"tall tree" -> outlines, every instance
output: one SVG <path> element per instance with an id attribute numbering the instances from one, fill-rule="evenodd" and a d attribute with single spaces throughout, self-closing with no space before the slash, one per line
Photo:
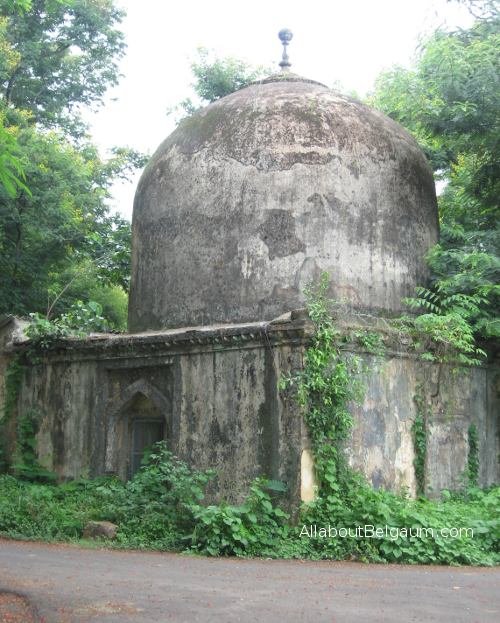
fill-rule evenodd
<path id="1" fill-rule="evenodd" d="M 187 98 L 174 108 L 169 110 L 168 114 L 180 109 L 185 115 L 191 115 L 202 106 L 215 101 L 243 87 L 272 73 L 272 71 L 262 66 L 253 67 L 241 60 L 233 57 L 222 58 L 205 48 L 201 47 L 197 49 L 197 58 L 191 63 L 191 70 L 195 79 L 191 86 L 196 96 L 195 100 Z"/>
<path id="2" fill-rule="evenodd" d="M 99 104 L 108 87 L 116 84 L 118 80 L 118 62 L 123 55 L 125 46 L 122 32 L 117 28 L 123 17 L 123 12 L 115 7 L 112 0 L 32 0 L 25 11 L 17 11 L 11 0 L 0 0 L 0 17 L 7 21 L 6 40 L 11 49 L 10 63 L 0 62 L 0 97 L 5 105 L 30 110 L 37 123 L 50 127 L 65 127 L 73 132 L 81 131 L 81 127 L 75 121 L 79 107 Z"/>
<path id="3" fill-rule="evenodd" d="M 25 155 L 25 172 L 32 192 L 18 192 L 15 197 L 9 196 L 5 189 L 0 189 L 0 272 L 2 276 L 0 290 L 0 311 L 21 314 L 36 311 L 46 311 L 51 302 L 73 277 L 64 275 L 74 272 L 71 267 L 91 263 L 97 281 L 104 285 L 128 286 L 129 224 L 119 218 L 109 216 L 105 201 L 113 178 L 108 172 L 129 166 L 122 153 L 108 162 L 103 162 L 92 145 L 77 149 L 56 133 L 41 133 L 31 126 L 19 132 L 19 147 Z M 66 297 L 60 300 L 58 310 L 63 302 L 70 303 Z M 72 289 L 74 297 L 79 295 Z"/>
<path id="4" fill-rule="evenodd" d="M 379 76 L 372 103 L 407 127 L 415 136 L 427 154 L 438 178 L 446 183 L 439 200 L 441 235 L 440 242 L 429 254 L 429 263 L 433 273 L 433 288 L 423 296 L 442 314 L 460 313 L 471 323 L 476 333 L 485 337 L 500 336 L 500 321 L 498 315 L 500 300 L 500 216 L 498 200 L 500 193 L 500 164 L 498 157 L 500 138 L 500 20 L 497 2 L 466 0 L 478 19 L 470 29 L 451 32 L 437 31 L 423 45 L 415 67 L 411 69 L 396 68 Z"/>
<path id="5" fill-rule="evenodd" d="M 127 177 L 131 170 L 144 164 L 144 157 L 131 149 L 117 147 L 109 160 L 103 160 L 85 135 L 79 116 L 81 107 L 100 104 L 107 87 L 117 82 L 117 63 L 124 50 L 123 36 L 116 27 L 123 15 L 109 0 L 0 0 L 0 121 L 0 226 L 0 311 L 24 315 L 33 312 L 54 316 L 68 313 L 76 306 L 75 318 L 84 309 L 96 309 L 94 305 L 85 307 L 89 300 L 97 301 L 105 310 L 110 326 L 124 328 L 130 252 L 130 224 L 119 217 L 110 215 L 107 204 L 110 187 L 116 177 Z"/>
<path id="6" fill-rule="evenodd" d="M 19 156 L 19 150 L 15 136 L 15 132 L 6 128 L 4 111 L 0 109 L 0 184 L 11 197 L 15 196 L 18 189 L 26 188 L 23 183 L 24 175 L 24 171 L 21 160 Z M 0 73 L 11 71 L 14 66 L 18 63 L 19 56 L 13 49 L 7 38 L 7 33 L 8 19 L 3 16 L 0 20 Z M 27 10 L 30 6 L 30 0 L 11 0 L 12 10 L 22 11 Z"/>
<path id="7" fill-rule="evenodd" d="M 24 190 L 29 194 L 29 190 L 24 183 L 25 173 L 22 161 L 20 157 L 20 150 L 15 137 L 14 133 L 4 126 L 3 116 L 0 116 L 0 186 L 11 198 L 16 196 L 17 190 Z"/>

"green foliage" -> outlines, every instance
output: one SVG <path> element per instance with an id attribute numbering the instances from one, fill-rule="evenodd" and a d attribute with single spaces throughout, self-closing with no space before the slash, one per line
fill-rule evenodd
<path id="1" fill-rule="evenodd" d="M 89 296 L 91 300 L 100 306 L 103 319 L 99 329 L 93 329 L 95 332 L 102 329 L 122 332 L 127 329 L 128 309 L 128 297 L 125 291 L 119 286 L 105 286 L 97 287 L 95 286 L 88 289 Z"/>
<path id="2" fill-rule="evenodd" d="M 471 424 L 468 429 L 468 446 L 467 469 L 467 478 L 469 487 L 477 487 L 479 475 L 479 453 L 478 432 L 475 424 Z"/>
<path id="3" fill-rule="evenodd" d="M 28 482 L 9 476 L 0 476 L 0 533 L 15 538 L 23 538 L 53 540 L 67 540 L 81 537 L 86 522 L 101 516 L 101 510 L 115 490 L 121 492 L 123 485 L 112 480 L 79 481 L 61 485 L 39 484 Z"/>
<path id="4" fill-rule="evenodd" d="M 129 241 L 129 246 L 116 252 L 124 258 L 114 257 L 114 252 L 110 247 L 108 255 L 102 255 L 96 259 L 92 259 L 93 247 L 89 253 L 85 250 L 77 252 L 77 261 L 69 265 L 67 269 L 59 273 L 51 273 L 48 294 L 49 306 L 45 316 L 50 318 L 66 314 L 83 299 L 97 303 L 102 307 L 102 316 L 106 319 L 102 328 L 92 327 L 92 330 L 102 330 L 107 328 L 116 331 L 126 331 L 127 320 L 128 296 L 123 284 L 128 283 L 129 277 L 130 249 L 130 224 L 127 222 L 127 237 Z"/>
<path id="5" fill-rule="evenodd" d="M 289 517 L 282 509 L 273 505 L 268 489 L 270 482 L 263 478 L 255 480 L 250 489 L 250 493 L 243 505 L 236 506 L 223 503 L 206 507 L 199 505 L 194 508 L 195 527 L 191 536 L 191 548 L 197 552 L 214 556 L 226 555 L 247 556 L 273 556 L 278 542 L 286 539 L 289 532 L 286 522 Z"/>
<path id="6" fill-rule="evenodd" d="M 463 227 L 456 225 L 453 232 L 448 226 L 442 226 L 441 242 L 429 251 L 427 260 L 433 275 L 433 290 L 442 300 L 446 306 L 450 301 L 454 306 L 458 301 L 460 308 L 460 313 L 469 326 L 474 336 L 487 339 L 500 337 L 500 319 L 497 312 L 500 307 L 500 256 L 498 250 L 498 242 L 500 238 L 500 229 L 492 227 L 480 232 L 466 232 Z M 446 195 L 441 198 L 441 206 L 448 199 Z"/>
<path id="7" fill-rule="evenodd" d="M 421 498 L 415 501 L 380 490 L 375 492 L 358 477 L 352 475 L 350 487 L 343 489 L 331 487 L 327 497 L 305 507 L 297 526 L 287 525 L 287 515 L 272 503 L 266 481 L 258 480 L 252 485 L 249 497 L 240 507 L 223 504 L 205 507 L 200 504 L 204 488 L 213 474 L 195 472 L 176 459 L 160 444 L 145 460 L 141 469 L 128 484 L 112 478 L 76 481 L 59 485 L 30 483 L 8 476 L 0 476 L 0 534 L 18 538 L 65 540 L 81 538 L 85 524 L 91 520 L 108 520 L 119 524 L 115 546 L 198 552 L 210 555 L 224 555 L 334 559 L 354 558 L 363 560 L 395 562 L 492 565 L 500 561 L 498 549 L 500 496 L 500 488 L 487 491 L 469 489 L 466 496 L 447 494 L 440 503 Z M 426 533 L 406 538 L 402 536 L 374 539 L 370 537 L 319 539 L 300 536 L 304 526 L 334 526 L 338 529 L 369 525 L 375 528 L 418 528 L 435 531 L 431 537 Z M 440 536 L 441 528 L 467 527 L 474 529 L 474 537 L 463 535 L 453 539 Z"/>
<path id="8" fill-rule="evenodd" d="M 34 0 L 19 12 L 10 0 L 0 0 L 0 16 L 8 20 L 6 39 L 16 56 L 16 62 L 0 63 L 0 97 L 7 105 L 31 111 L 37 123 L 50 127 L 61 126 L 74 133 L 80 133 L 82 127 L 78 117 L 78 107 L 100 103 L 107 88 L 118 84 L 118 63 L 124 52 L 123 35 L 117 28 L 123 17 L 123 12 L 115 7 L 111 0 Z"/>
<path id="9" fill-rule="evenodd" d="M 27 11 L 31 8 L 32 4 L 32 0 L 7 0 L 7 6 L 13 10 L 17 10 L 20 14 Z"/>
<path id="10" fill-rule="evenodd" d="M 0 187 L 2 187 L 9 197 L 14 197 L 20 189 L 30 193 L 24 183 L 25 177 L 23 162 L 14 132 L 5 126 L 5 114 L 0 111 Z M 12 47 L 7 39 L 8 19 L 0 17 L 0 73 L 4 70 L 8 70 L 15 66 L 18 62 L 18 54 Z M 13 6 L 13 11 L 17 8 Z"/>
<path id="11" fill-rule="evenodd" d="M 337 538 L 302 538 L 303 549 L 298 553 L 302 557 L 344 559 L 348 558 L 367 561 L 416 564 L 487 565 L 499 564 L 500 558 L 498 547 L 500 498 L 500 487 L 488 491 L 470 490 L 467 498 L 448 494 L 442 501 L 433 501 L 422 498 L 411 500 L 380 489 L 375 490 L 359 480 L 357 485 L 319 499 L 303 516 L 301 525 L 334 526 L 337 530 L 369 526 L 383 531 L 383 538 L 374 538 L 361 531 L 359 537 Z M 463 532 L 454 538 L 444 536 L 442 529 L 473 528 L 473 537 Z"/>
<path id="12" fill-rule="evenodd" d="M 429 291 L 437 295 L 441 303 L 439 312 L 429 311 L 423 323 L 430 323 L 429 330 L 441 339 L 446 324 L 453 325 L 457 336 L 462 330 L 466 332 L 464 356 L 477 364 L 477 358 L 471 349 L 471 338 L 500 338 L 500 322 L 498 316 L 500 305 L 500 233 L 499 228 L 500 164 L 498 159 L 500 107 L 499 91 L 500 71 L 500 17 L 497 3 L 486 0 L 464 0 L 476 18 L 476 22 L 470 29 L 453 32 L 438 31 L 423 42 L 415 67 L 411 69 L 395 68 L 380 75 L 371 102 L 409 129 L 426 152 L 437 175 L 446 185 L 439 199 L 441 237 L 438 245 L 431 250 L 428 259 L 432 273 Z"/>
<path id="13" fill-rule="evenodd" d="M 47 306 L 47 292 L 50 281 L 50 273 L 61 269 L 70 259 L 73 248 L 82 242 L 91 218 L 92 210 L 99 206 L 99 192 L 92 189 L 93 183 L 88 165 L 78 152 L 55 134 L 40 134 L 30 127 L 20 134 L 19 142 L 29 163 L 24 169 L 32 190 L 31 197 L 23 193 L 13 199 L 0 195 L 0 238 L 2 281 L 2 289 L 10 294 L 1 297 L 2 311 L 26 315 L 30 311 L 41 311 Z"/>
<path id="14" fill-rule="evenodd" d="M 489 19 L 478 21 L 471 29 L 448 32 L 439 30 L 423 42 L 415 67 L 410 70 L 398 67 L 381 74 L 377 81 L 371 103 L 399 121 L 413 132 L 426 150 L 435 169 L 447 167 L 456 160 L 458 153 L 482 153 L 485 157 L 496 144 L 498 128 L 498 98 L 499 66 L 498 47 L 499 39 L 498 12 Z"/>
<path id="15" fill-rule="evenodd" d="M 267 481 L 260 479 L 252 485 L 249 497 L 241 507 L 223 503 L 207 507 L 200 504 L 203 498 L 206 485 L 215 475 L 213 471 L 199 472 L 192 470 L 168 451 L 164 442 L 159 442 L 145 459 L 143 466 L 133 479 L 125 484 L 122 496 L 114 494 L 108 517 L 120 525 L 118 541 L 127 546 L 190 550 L 211 555 L 259 555 L 267 546 L 271 551 L 278 535 L 282 533 L 287 514 L 272 505 Z"/>
<path id="16" fill-rule="evenodd" d="M 405 299 L 405 303 L 411 308 L 416 310 L 423 309 L 425 313 L 414 317 L 403 317 L 398 321 L 403 328 L 416 338 L 416 348 L 425 350 L 421 358 L 429 361 L 446 362 L 457 362 L 467 365 L 478 365 L 487 354 L 476 345 L 472 319 L 481 314 L 480 306 L 484 299 L 478 295 L 469 295 L 461 293 L 450 294 L 444 293 L 439 283 L 434 291 L 421 287 L 416 288 L 417 297 Z"/>
<path id="17" fill-rule="evenodd" d="M 119 542 L 128 546 L 180 549 L 194 525 L 194 508 L 204 496 L 204 488 L 213 476 L 212 472 L 196 472 L 175 457 L 168 451 L 164 442 L 159 442 L 146 458 L 142 467 L 132 480 L 124 484 L 121 494 L 114 493 L 107 507 L 108 518 L 120 525 L 118 537 Z"/>
<path id="18" fill-rule="evenodd" d="M 94 270 L 94 277 L 101 286 L 120 286 L 124 292 L 128 291 L 130 279 L 131 229 L 130 223 L 117 215 L 114 215 L 101 220 L 95 230 L 86 236 L 85 245 L 79 252 L 80 256 L 87 259 L 87 262 L 91 262 Z"/>
<path id="19" fill-rule="evenodd" d="M 0 267 L 3 277 L 0 287 L 0 312 L 26 315 L 30 312 L 63 314 L 77 299 L 90 298 L 89 291 L 74 291 L 75 275 L 81 275 L 83 271 L 93 273 L 92 290 L 97 284 L 105 288 L 117 286 L 127 289 L 130 267 L 130 224 L 115 216 L 108 216 L 105 202 L 113 179 L 104 172 L 111 164 L 102 162 L 92 146 L 76 149 L 55 133 L 39 133 L 34 128 L 26 127 L 19 134 L 18 140 L 26 159 L 25 173 L 30 182 L 31 194 L 21 193 L 13 199 L 0 191 Z"/>
<path id="20" fill-rule="evenodd" d="M 19 357 L 14 357 L 9 363 L 5 371 L 4 382 L 4 389 L 3 412 L 0 416 L 0 473 L 6 471 L 9 467 L 6 455 L 6 428 L 14 415 L 16 411 L 19 394 L 20 389 L 24 372 L 24 368 Z"/>
<path id="21" fill-rule="evenodd" d="M 334 325 L 326 293 L 329 286 L 325 275 L 319 285 L 308 289 L 309 314 L 316 327 L 315 334 L 306 353 L 304 369 L 284 380 L 282 386 L 294 391 L 304 411 L 312 446 L 319 489 L 316 500 L 302 507 L 298 525 L 291 525 L 288 515 L 277 505 L 270 492 L 284 489 L 262 478 L 254 482 L 247 498 L 241 505 L 220 504 L 206 506 L 202 504 L 205 488 L 214 473 L 193 471 L 170 453 L 163 442 L 155 446 L 134 478 L 126 483 L 112 479 L 76 482 L 58 486 L 24 483 L 9 477 L 0 477 L 0 533 L 12 536 L 51 539 L 80 538 L 88 520 L 109 520 L 118 524 L 117 546 L 190 551 L 212 555 L 225 555 L 328 559 L 352 559 L 381 562 L 493 565 L 500 563 L 500 488 L 483 491 L 472 487 L 462 494 L 443 493 L 442 501 L 431 501 L 421 497 L 416 500 L 371 487 L 348 466 L 342 446 L 350 434 L 353 421 L 347 405 L 361 394 L 355 377 L 360 365 L 340 350 L 341 337 Z M 417 478 L 423 490 L 426 404 L 416 396 L 418 413 L 414 426 Z M 350 538 L 318 538 L 305 534 L 313 526 L 355 532 Z M 470 432 L 469 470 L 472 477 L 477 464 L 473 428 Z M 473 529 L 473 536 L 462 531 L 451 538 L 443 534 L 443 529 Z M 385 533 L 384 538 L 372 538 L 374 529 Z M 32 439 L 33 429 L 28 429 L 27 438 Z"/>
<path id="22" fill-rule="evenodd" d="M 24 190 L 29 196 L 30 192 L 24 183 L 25 177 L 25 173 L 22 160 L 19 156 L 19 148 L 15 137 L 4 127 L 2 119 L 0 117 L 0 186 L 10 198 L 15 197 L 19 190 Z"/>
<path id="23" fill-rule="evenodd" d="M 182 550 L 186 549 L 211 555 L 271 555 L 279 537 L 284 537 L 288 530 L 285 526 L 288 515 L 272 505 L 269 488 L 273 484 L 261 478 L 252 485 L 247 501 L 239 507 L 226 504 L 205 507 L 200 504 L 207 484 L 214 476 L 213 472 L 196 472 L 174 457 L 166 448 L 164 442 L 159 442 L 145 459 L 141 468 L 134 478 L 126 483 L 112 478 L 105 478 L 89 481 L 82 480 L 56 486 L 28 483 L 8 476 L 0 477 L 0 533 L 16 537 L 55 539 L 81 538 L 85 524 L 91 520 L 106 520 L 116 522 L 119 526 L 116 545 L 126 547 Z M 40 472 L 35 471 L 35 476 L 40 477 Z"/>
<path id="24" fill-rule="evenodd" d="M 358 329 L 358 330 L 351 331 L 342 338 L 347 342 L 352 341 L 368 353 L 379 355 L 383 354 L 385 351 L 385 347 L 382 335 L 378 332 Z"/>
<path id="25" fill-rule="evenodd" d="M 320 487 L 338 486 L 347 472 L 341 444 L 348 438 L 352 425 L 352 418 L 348 406 L 349 402 L 360 396 L 361 388 L 356 379 L 360 369 L 360 362 L 357 358 L 343 354 L 339 348 L 340 334 L 334 325 L 326 293 L 328 288 L 328 275 L 324 272 L 318 286 L 311 285 L 305 292 L 308 304 L 309 315 L 315 326 L 315 331 L 311 345 L 305 353 L 304 368 L 295 374 L 283 380 L 282 385 L 295 389 L 298 402 L 303 409 L 303 416 L 309 432 L 314 453 L 316 473 Z"/>
<path id="26" fill-rule="evenodd" d="M 0 271 L 3 277 L 0 283 L 0 312 L 26 316 L 30 313 L 44 314 L 49 318 L 70 313 L 80 300 L 103 301 L 109 327 L 124 329 L 123 299 L 128 287 L 130 268 L 130 224 L 119 217 L 109 215 L 107 204 L 115 178 L 127 179 L 133 170 L 144 165 L 145 157 L 133 149 L 125 147 L 113 148 L 110 159 L 101 158 L 96 147 L 88 142 L 80 117 L 81 107 L 100 103 L 107 88 L 118 82 L 117 63 L 124 51 L 123 35 L 117 28 L 124 14 L 110 0 L 40 0 L 18 3 L 0 0 Z M 91 273 L 85 289 L 76 287 L 82 272 Z"/>
<path id="27" fill-rule="evenodd" d="M 53 280 L 50 286 L 49 293 L 50 307 L 44 316 L 53 319 L 67 315 L 73 309 L 84 299 L 89 302 L 97 303 L 102 308 L 99 313 L 105 320 L 100 322 L 100 326 L 91 326 L 91 331 L 111 330 L 116 331 L 125 331 L 127 324 L 128 295 L 121 286 L 109 284 L 104 280 L 99 279 L 99 268 L 89 260 L 83 260 L 79 263 L 71 266 L 67 270 L 58 275 L 53 275 Z"/>
<path id="28" fill-rule="evenodd" d="M 191 115 L 202 106 L 215 101 L 240 89 L 255 81 L 263 78 L 272 71 L 261 66 L 254 68 L 243 61 L 230 57 L 220 58 L 201 46 L 197 51 L 198 57 L 190 66 L 195 79 L 192 86 L 197 97 L 198 103 L 194 102 L 191 98 L 187 98 L 178 105 L 168 112 L 173 112 L 180 109 L 185 115 Z"/>
<path id="29" fill-rule="evenodd" d="M 102 315 L 102 308 L 100 304 L 94 301 L 87 302 L 77 301 L 66 313 L 52 321 L 37 313 L 30 314 L 31 322 L 25 332 L 30 341 L 29 351 L 32 361 L 37 352 L 49 349 L 60 340 L 67 337 L 82 337 L 92 332 L 102 332 L 107 330 L 106 322 Z"/>
<path id="30" fill-rule="evenodd" d="M 76 301 L 69 311 L 56 320 L 62 325 L 86 334 L 92 332 L 106 331 L 105 320 L 102 315 L 102 307 L 96 301 L 91 301 L 84 303 L 81 301 Z"/>
<path id="31" fill-rule="evenodd" d="M 250 83 L 264 77 L 266 73 L 266 69 L 262 67 L 253 68 L 242 61 L 231 57 L 223 58 L 213 57 L 206 48 L 198 48 L 198 61 L 193 62 L 191 67 L 196 81 L 193 86 L 197 95 L 203 100 L 212 102 L 246 86 Z"/>
<path id="32" fill-rule="evenodd" d="M 31 323 L 27 328 L 25 332 L 27 337 L 31 339 L 32 351 L 36 351 L 37 349 L 46 350 L 50 348 L 53 343 L 61 339 L 72 335 L 70 328 L 58 321 L 50 321 L 45 317 L 37 313 L 33 313 L 30 317 Z"/>
<path id="33" fill-rule="evenodd" d="M 55 475 L 42 467 L 38 461 L 36 449 L 36 435 L 38 431 L 40 415 L 35 409 L 30 409 L 17 418 L 16 447 L 12 469 L 13 474 L 20 479 L 24 479 L 34 482 L 45 482 L 55 480 Z"/>
<path id="34" fill-rule="evenodd" d="M 194 525 L 192 507 L 198 504 L 203 495 L 203 489 L 212 475 L 208 472 L 194 472 L 168 452 L 163 444 L 159 444 L 146 459 L 143 466 L 131 481 L 125 483 L 114 478 L 76 481 L 59 485 L 44 485 L 25 482 L 8 476 L 0 477 L 0 533 L 20 537 L 63 540 L 81 538 L 86 523 L 91 520 L 107 520 L 117 522 L 120 528 L 117 537 L 117 544 L 126 547 L 169 549 L 182 549 Z"/>
<path id="35" fill-rule="evenodd" d="M 312 344 L 306 353 L 304 369 L 295 376 L 285 380 L 285 385 L 295 387 L 298 401 L 306 410 L 304 416 L 310 436 L 319 488 L 316 500 L 303 508 L 299 525 L 342 528 L 353 531 L 366 525 L 383 530 L 387 527 L 397 533 L 397 537 L 373 538 L 363 532 L 350 538 L 288 538 L 288 544 L 280 542 L 281 554 L 298 557 L 327 558 L 350 558 L 384 562 L 462 564 L 495 564 L 500 561 L 496 541 L 499 529 L 500 488 L 485 494 L 478 492 L 474 499 L 434 502 L 422 498 L 416 501 L 380 489 L 375 490 L 347 465 L 342 446 L 352 427 L 352 419 L 348 410 L 349 403 L 360 394 L 354 378 L 359 365 L 344 357 L 339 349 L 339 334 L 333 323 L 326 294 L 328 283 L 324 274 L 318 289 L 310 288 L 308 305 L 310 317 L 317 326 Z M 422 397 L 416 396 L 418 414 L 413 427 L 416 457 L 415 466 L 419 491 L 423 493 L 425 472 L 426 434 L 426 407 Z M 462 534 L 453 539 L 445 538 L 440 531 L 444 528 L 474 527 L 474 538 Z M 429 531 L 406 536 L 402 531 L 411 527 L 432 529 L 432 538 Z M 300 534 L 296 527 L 295 537 Z"/>
<path id="36" fill-rule="evenodd" d="M 195 472 L 173 456 L 166 448 L 164 443 L 158 443 L 146 458 L 141 468 L 131 481 L 124 483 L 115 479 L 99 479 L 92 481 L 78 481 L 57 486 L 45 486 L 25 483 L 10 477 L 0 477 L 0 533 L 15 536 L 50 539 L 80 538 L 86 522 L 93 519 L 115 521 L 119 526 L 116 544 L 127 547 L 166 549 L 190 549 L 206 553 L 243 554 L 251 549 L 254 553 L 267 542 L 272 549 L 273 535 L 282 525 L 287 516 L 281 511 L 272 507 L 268 492 L 264 491 L 265 481 L 258 481 L 253 486 L 248 500 L 243 507 L 232 507 L 224 504 L 219 507 L 204 507 L 200 505 L 206 485 L 213 476 L 212 472 Z M 234 529 L 240 522 L 248 526 L 245 530 L 248 540 L 243 537 L 243 529 Z M 219 526 L 228 533 L 226 539 L 219 535 Z"/>

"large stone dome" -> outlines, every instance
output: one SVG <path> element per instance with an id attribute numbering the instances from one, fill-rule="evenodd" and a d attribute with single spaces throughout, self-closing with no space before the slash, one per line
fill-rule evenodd
<path id="1" fill-rule="evenodd" d="M 426 279 L 424 254 L 437 239 L 438 228 L 435 189 L 431 170 L 413 138 L 398 123 L 358 102 L 335 93 L 324 86 L 286 73 L 228 95 L 181 122 L 150 159 L 138 186 L 134 206 L 129 329 L 135 331 L 207 324 L 267 320 L 303 305 L 303 287 L 325 270 L 330 274 L 332 296 L 350 301 L 356 308 L 393 312 L 401 309 L 401 299 Z"/>

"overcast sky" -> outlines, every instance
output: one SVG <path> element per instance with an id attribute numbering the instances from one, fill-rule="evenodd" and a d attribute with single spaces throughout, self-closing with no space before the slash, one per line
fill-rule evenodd
<path id="1" fill-rule="evenodd" d="M 378 74 L 384 69 L 396 64 L 408 66 L 414 56 L 421 37 L 439 27 L 467 26 L 471 20 L 466 10 L 444 0 L 143 0 L 118 0 L 117 4 L 126 10 L 127 16 L 122 26 L 128 47 L 126 56 L 121 63 L 122 78 L 118 87 L 111 91 L 104 107 L 90 117 L 92 137 L 103 153 L 113 145 L 127 145 L 151 154 L 174 127 L 174 119 L 166 114 L 167 109 L 192 94 L 190 64 L 199 45 L 212 49 L 220 56 L 234 56 L 255 65 L 276 66 L 281 56 L 281 46 L 276 33 L 285 26 L 293 31 L 294 37 L 288 49 L 293 71 L 331 86 L 339 81 L 345 89 L 363 96 L 370 91 Z M 131 182 L 115 186 L 112 206 L 127 218 L 131 217 L 134 192 L 138 179 L 137 175 Z"/>

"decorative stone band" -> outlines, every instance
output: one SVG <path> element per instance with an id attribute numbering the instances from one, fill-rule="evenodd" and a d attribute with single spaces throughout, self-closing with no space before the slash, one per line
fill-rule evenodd
<path id="1" fill-rule="evenodd" d="M 173 356 L 189 353 L 274 347 L 285 344 L 307 346 L 314 332 L 314 326 L 304 309 L 298 309 L 284 314 L 273 320 L 250 323 L 212 325 L 123 334 L 91 334 L 85 338 L 65 338 L 53 343 L 49 349 L 38 355 L 48 363 L 99 360 L 108 368 L 129 367 L 132 360 L 146 366 L 170 364 Z M 394 327 L 389 318 L 360 313 L 351 309 L 335 315 L 335 323 L 343 337 L 341 349 L 353 353 L 367 353 L 386 357 L 421 358 L 423 348 L 418 339 Z M 22 353 L 30 348 L 30 341 L 20 338 L 18 332 L 9 343 L 0 346 L 0 354 Z M 377 338 L 375 349 L 364 336 Z"/>
<path id="2" fill-rule="evenodd" d="M 158 364 L 158 358 L 202 350 L 223 350 L 252 348 L 266 346 L 273 346 L 284 343 L 305 344 L 313 333 L 313 326 L 308 319 L 289 319 L 266 322 L 228 325 L 219 325 L 130 334 L 92 334 L 85 339 L 69 338 L 56 341 L 46 353 L 46 357 L 53 363 L 60 361 L 101 360 L 117 360 L 117 367 L 120 361 L 144 357 L 151 358 L 151 365 Z M 21 352 L 29 347 L 29 342 L 24 341 L 12 344 L 9 350 Z"/>

